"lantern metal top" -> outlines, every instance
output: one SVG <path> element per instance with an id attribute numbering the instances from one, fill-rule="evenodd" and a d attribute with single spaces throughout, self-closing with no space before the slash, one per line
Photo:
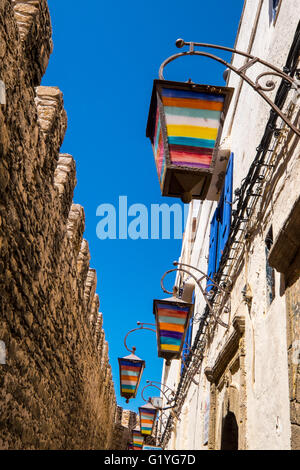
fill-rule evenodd
<path id="1" fill-rule="evenodd" d="M 154 406 L 153 405 L 150 400 L 152 399 L 150 397 L 149 400 L 146 404 L 141 406 L 141 407 L 138 408 L 141 409 L 147 409 L 156 410 L 158 409 Z"/>
<path id="2" fill-rule="evenodd" d="M 181 306 L 188 306 L 188 305 L 192 306 L 193 304 L 189 302 L 188 302 L 181 298 L 176 296 L 177 295 L 173 295 L 170 297 L 168 297 L 164 299 L 155 299 L 155 301 L 156 301 L 164 303 L 171 303 L 169 302 L 175 303 Z"/>
<path id="3" fill-rule="evenodd" d="M 136 361 L 145 363 L 146 362 L 134 354 L 132 353 L 129 355 L 125 356 L 121 358 L 118 359 L 121 360 L 125 360 Z"/>

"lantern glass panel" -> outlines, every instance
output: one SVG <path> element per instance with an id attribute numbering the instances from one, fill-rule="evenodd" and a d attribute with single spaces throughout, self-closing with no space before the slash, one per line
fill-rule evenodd
<path id="1" fill-rule="evenodd" d="M 156 318 L 157 334 L 158 356 L 167 359 L 179 359 L 182 349 L 187 329 L 187 326 L 191 315 L 193 304 L 188 303 L 173 297 L 172 298 L 163 300 L 154 300 L 154 313 Z"/>
<path id="2" fill-rule="evenodd" d="M 153 430 L 153 426 L 154 426 L 157 414 L 157 409 L 149 403 L 144 406 L 139 408 L 140 422 L 141 433 L 145 435 L 151 435 Z"/>
<path id="3" fill-rule="evenodd" d="M 144 437 L 139 430 L 133 430 L 132 432 L 133 450 L 142 450 L 144 441 Z"/>
<path id="4" fill-rule="evenodd" d="M 132 398 L 135 398 L 145 364 L 143 360 L 133 354 L 122 358 L 118 358 L 119 364 L 120 382 L 121 396 L 126 398 L 128 400 Z"/>
<path id="5" fill-rule="evenodd" d="M 147 135 L 151 141 L 161 190 L 163 195 L 183 198 L 186 193 L 190 193 L 192 198 L 204 199 L 208 191 L 215 163 L 215 149 L 218 145 L 220 136 L 220 130 L 234 90 L 227 87 L 216 87 L 208 85 L 200 85 L 192 83 L 173 82 L 162 80 L 154 80 L 153 90 L 147 127 Z"/>

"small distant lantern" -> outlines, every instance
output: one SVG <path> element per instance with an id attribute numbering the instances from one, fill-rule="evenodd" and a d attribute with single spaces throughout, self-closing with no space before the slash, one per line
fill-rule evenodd
<path id="1" fill-rule="evenodd" d="M 154 80 L 152 95 L 147 126 L 146 135 L 151 140 L 162 196 L 180 197 L 185 202 L 189 202 L 193 199 L 205 200 L 210 184 L 215 164 L 216 156 L 215 150 L 219 143 L 221 128 L 233 94 L 233 88 L 159 80 Z"/>
<path id="2" fill-rule="evenodd" d="M 193 309 L 193 304 L 184 301 L 176 297 L 171 297 L 163 300 L 154 300 L 153 307 L 153 312 L 155 316 L 156 324 L 157 338 L 158 356 L 166 359 L 168 364 L 173 359 L 180 359 L 185 337 Z"/>
<path id="3" fill-rule="evenodd" d="M 149 402 L 148 403 L 141 407 L 139 407 L 140 425 L 140 430 L 141 434 L 146 435 L 152 435 L 153 429 L 156 419 L 158 410 Z"/>
<path id="4" fill-rule="evenodd" d="M 133 450 L 142 450 L 144 441 L 144 436 L 143 436 L 138 428 L 136 428 L 132 430 L 132 434 Z"/>
<path id="5" fill-rule="evenodd" d="M 135 398 L 141 378 L 145 365 L 145 361 L 141 359 L 132 353 L 129 355 L 122 358 L 118 358 L 119 363 L 120 383 L 121 396 L 126 398 L 127 404 L 131 398 Z"/>

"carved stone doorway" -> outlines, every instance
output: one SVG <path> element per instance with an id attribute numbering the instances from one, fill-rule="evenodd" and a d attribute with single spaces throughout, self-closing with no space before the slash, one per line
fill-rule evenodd
<path id="1" fill-rule="evenodd" d="M 246 441 L 246 416 L 247 408 L 246 385 L 245 350 L 245 340 L 244 336 L 245 328 L 245 318 L 242 313 L 239 315 L 235 315 L 232 322 L 233 326 L 233 331 L 221 349 L 212 368 L 206 367 L 205 372 L 207 379 L 210 383 L 210 414 L 208 448 L 211 450 L 243 450 L 247 448 Z"/>

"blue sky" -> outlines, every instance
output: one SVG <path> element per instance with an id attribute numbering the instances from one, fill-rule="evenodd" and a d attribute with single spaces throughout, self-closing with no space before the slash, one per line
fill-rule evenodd
<path id="1" fill-rule="evenodd" d="M 127 196 L 128 205 L 143 204 L 150 210 L 151 204 L 182 203 L 177 199 L 161 197 L 151 146 L 145 134 L 153 80 L 158 77 L 159 66 L 168 57 L 179 51 L 174 45 L 177 38 L 181 37 L 188 41 L 213 43 L 233 47 L 243 4 L 242 0 L 191 0 L 187 3 L 177 0 L 154 0 L 147 2 L 139 0 L 107 2 L 91 0 L 87 3 L 76 0 L 48 0 L 52 23 L 54 48 L 42 85 L 59 86 L 63 93 L 65 106 L 68 116 L 68 129 L 60 152 L 72 154 L 76 162 L 78 183 L 74 195 L 74 202 L 84 206 L 86 218 L 86 228 L 84 237 L 88 240 L 91 254 L 90 266 L 97 270 L 98 283 L 97 292 L 100 297 L 100 309 L 103 313 L 105 334 L 109 344 L 109 353 L 118 404 L 135 412 L 143 402 L 140 392 L 148 380 L 161 380 L 162 359 L 157 358 L 155 333 L 147 331 L 133 333 L 128 339 L 128 346 L 137 346 L 136 354 L 147 362 L 137 397 L 127 405 L 119 392 L 118 356 L 129 355 L 123 344 L 124 335 L 136 326 L 136 321 L 153 322 L 153 298 L 166 298 L 160 287 L 161 276 L 180 255 L 181 240 L 144 240 L 100 240 L 96 235 L 96 227 L 100 219 L 96 214 L 97 207 L 104 203 L 113 204 L 118 212 L 118 196 Z M 212 60 L 195 57 L 184 57 L 165 67 L 165 79 L 183 81 L 190 78 L 196 83 L 224 84 L 222 73 L 224 68 Z M 157 395 L 155 388 L 145 395 Z M 231 55 L 219 53 L 228 61 Z M 167 284 L 171 289 L 172 277 Z"/>

